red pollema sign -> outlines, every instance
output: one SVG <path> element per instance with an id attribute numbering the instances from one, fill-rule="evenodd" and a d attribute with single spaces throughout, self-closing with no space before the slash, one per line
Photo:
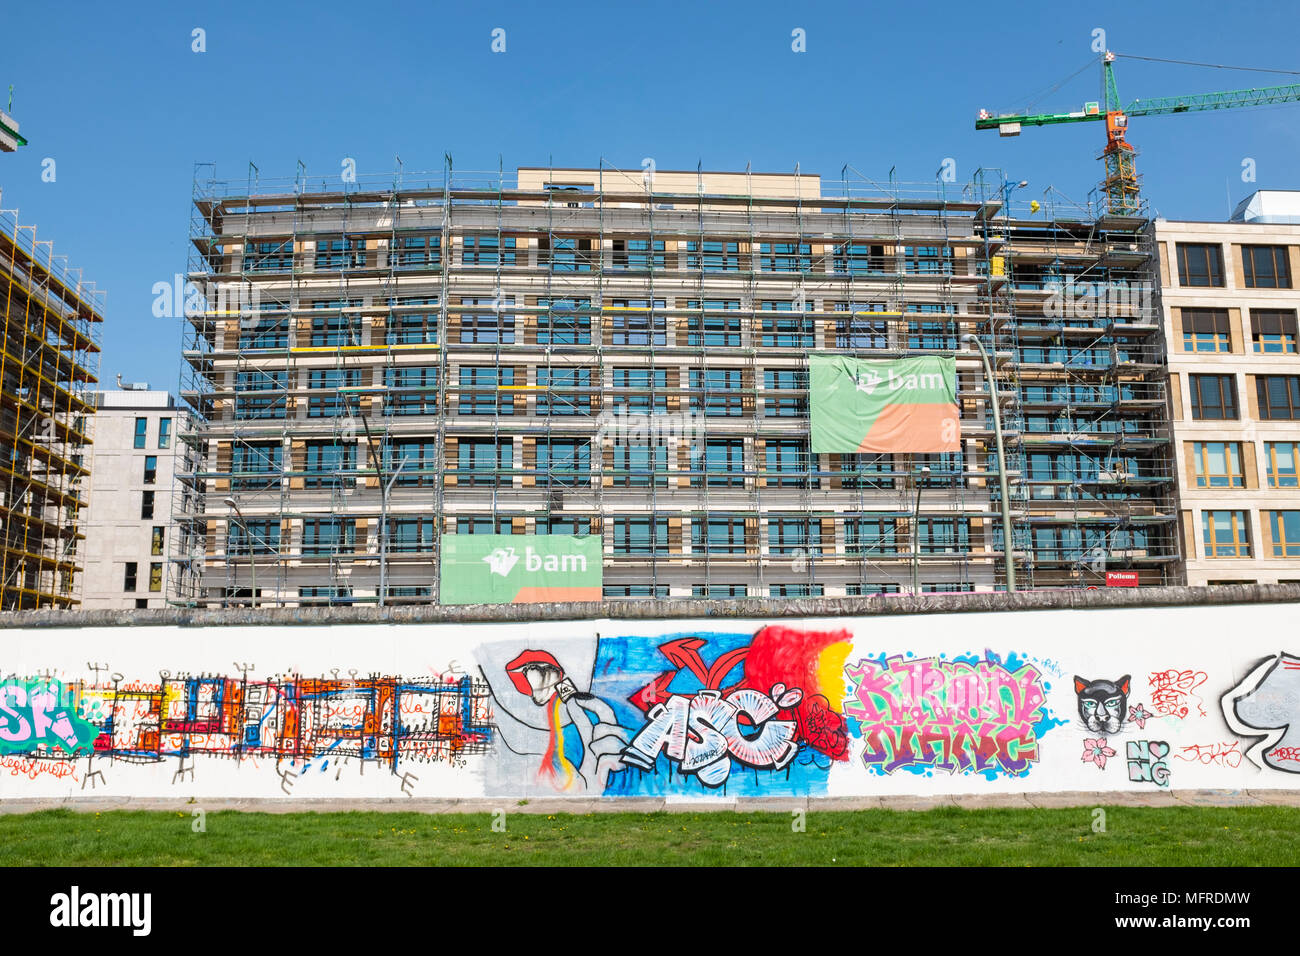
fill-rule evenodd
<path id="1" fill-rule="evenodd" d="M 1106 574 L 1106 585 L 1109 587 L 1139 587 L 1139 579 L 1138 572 L 1134 571 L 1108 571 Z"/>

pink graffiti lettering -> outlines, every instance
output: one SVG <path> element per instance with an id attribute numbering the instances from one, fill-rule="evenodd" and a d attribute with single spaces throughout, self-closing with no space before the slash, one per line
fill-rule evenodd
<path id="1" fill-rule="evenodd" d="M 1148 680 L 1151 690 L 1152 704 L 1158 714 L 1183 719 L 1189 714 L 1188 698 L 1194 699 L 1200 716 L 1207 716 L 1200 697 L 1193 692 L 1207 681 L 1207 674 L 1203 671 L 1169 669 L 1165 671 L 1150 673 Z"/>
<path id="2" fill-rule="evenodd" d="M 1175 755 L 1176 759 L 1208 765 L 1225 766 L 1231 768 L 1235 768 L 1239 766 L 1242 760 L 1242 755 L 1239 750 L 1239 742 L 1183 745 L 1183 752 Z"/>
<path id="3" fill-rule="evenodd" d="M 735 689 L 724 697 L 719 690 L 702 690 L 692 696 L 675 695 L 649 709 L 647 723 L 623 752 L 624 763 L 651 771 L 661 750 L 678 763 L 681 773 L 693 775 L 705 786 L 718 787 L 727 781 L 731 770 L 731 758 L 756 769 L 783 769 L 797 754 L 795 722 L 773 719 L 781 709 L 794 708 L 802 697 L 801 691 L 776 685 L 771 696 L 750 688 Z"/>
<path id="4" fill-rule="evenodd" d="M 1039 671 L 1027 663 L 1013 673 L 996 661 L 965 662 L 936 659 L 907 659 L 897 655 L 883 662 L 867 659 L 844 669 L 853 687 L 853 697 L 845 703 L 845 714 L 858 719 L 865 744 L 863 759 L 867 766 L 888 774 L 901 768 L 929 766 L 954 772 L 1001 772 L 1018 776 L 1040 757 L 1035 726 L 1043 718 L 1044 692 Z"/>

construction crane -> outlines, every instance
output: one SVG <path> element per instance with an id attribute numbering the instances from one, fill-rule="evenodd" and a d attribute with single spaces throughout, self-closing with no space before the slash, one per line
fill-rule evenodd
<path id="1" fill-rule="evenodd" d="M 982 109 L 976 121 L 976 130 L 997 129 L 1002 136 L 1018 136 L 1022 127 L 1084 122 L 1105 121 L 1108 140 L 1101 156 L 1105 164 L 1105 177 L 1099 187 L 1106 197 L 1108 212 L 1113 215 L 1134 216 L 1140 212 L 1140 188 L 1135 166 L 1135 149 L 1127 140 L 1128 120 L 1133 117 L 1240 108 L 1300 101 L 1300 83 L 1280 86 L 1135 100 L 1127 106 L 1121 105 L 1113 70 L 1114 59 L 1121 55 L 1106 50 L 1101 56 L 1104 102 L 1087 102 L 1081 111 L 1066 113 L 1012 114 L 994 115 Z M 1160 62 L 1186 63 L 1147 57 L 1129 57 Z M 1185 64 L 1233 69 L 1215 64 Z M 1259 70 L 1263 72 L 1297 72 Z"/>

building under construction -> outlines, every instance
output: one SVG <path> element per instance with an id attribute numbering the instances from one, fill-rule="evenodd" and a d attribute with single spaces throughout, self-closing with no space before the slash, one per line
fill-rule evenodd
<path id="1" fill-rule="evenodd" d="M 1019 587 L 1082 587 L 1104 582 L 1107 570 L 1132 569 L 1143 584 L 1174 583 L 1180 558 L 1153 236 L 1145 216 L 1112 216 L 1061 201 L 1013 202 L 1015 185 L 983 172 L 968 186 L 881 186 L 847 170 L 834 184 L 811 175 L 521 168 L 514 176 L 442 172 L 336 185 L 195 177 L 189 279 L 206 297 L 186 313 L 182 393 L 195 415 L 182 437 L 198 466 L 176 475 L 171 590 L 183 603 L 264 605 L 376 602 L 436 602 L 443 537 L 482 533 L 599 535 L 604 549 L 604 597 L 784 597 L 1002 588 L 1007 558 L 1000 513 L 1010 510 Z M 962 451 L 927 455 L 810 454 L 808 360 L 812 352 L 872 358 L 956 354 Z M 991 355 L 1005 434 L 1009 501 L 1001 502 L 988 381 L 965 335 L 975 334 Z"/>
<path id="2" fill-rule="evenodd" d="M 54 255 L 51 242 L 37 239 L 34 227 L 17 224 L 15 211 L 0 209 L 0 315 L 3 319 L 3 339 L 0 344 L 0 517 L 4 533 L 0 555 L 0 609 L 68 608 L 79 603 L 77 593 L 83 562 L 83 510 L 89 493 L 87 449 L 93 418 L 92 391 L 96 383 L 103 316 L 101 294 Z"/>

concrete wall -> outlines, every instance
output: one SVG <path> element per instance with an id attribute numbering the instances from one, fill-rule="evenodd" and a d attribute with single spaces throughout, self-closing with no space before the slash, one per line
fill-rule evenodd
<path id="1" fill-rule="evenodd" d="M 249 612 L 204 625 L 170 611 L 132 614 L 133 628 L 87 622 L 108 613 L 11 615 L 0 701 L 0 798 L 63 796 L 278 797 L 671 796 L 836 796 L 1217 788 L 1294 788 L 1300 780 L 1300 691 L 1300 642 L 1295 635 L 1300 587 L 1175 590 L 1144 594 L 1052 592 L 914 601 L 817 602 L 812 614 L 684 618 L 669 601 L 659 617 L 582 618 L 580 605 L 511 609 L 511 619 L 484 620 L 496 609 L 413 609 L 367 624 L 360 613 Z"/>

